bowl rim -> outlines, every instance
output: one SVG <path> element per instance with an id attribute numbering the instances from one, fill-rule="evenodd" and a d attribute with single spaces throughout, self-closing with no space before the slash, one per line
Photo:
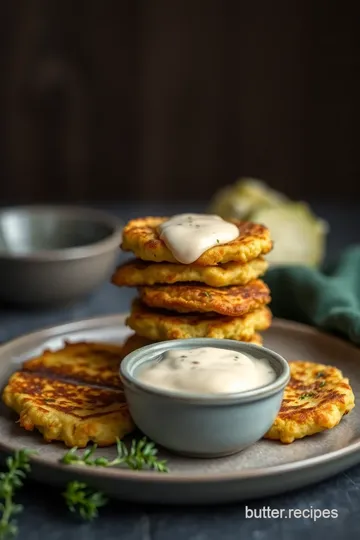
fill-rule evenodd
<path id="1" fill-rule="evenodd" d="M 148 394 L 187 403 L 207 405 L 224 405 L 238 403 L 245 403 L 262 399 L 284 390 L 290 379 L 290 367 L 286 359 L 271 349 L 255 344 L 228 339 L 208 338 L 189 338 L 162 341 L 142 347 L 126 355 L 120 363 L 119 374 L 123 384 L 131 389 L 137 389 Z M 157 388 L 138 380 L 132 373 L 132 367 L 137 362 L 137 367 L 160 354 L 170 349 L 204 347 L 206 346 L 224 348 L 250 354 L 255 350 L 258 356 L 262 351 L 262 357 L 274 360 L 281 369 L 280 375 L 272 382 L 263 386 L 241 392 L 226 394 L 204 394 L 169 390 Z M 148 359 L 151 353 L 152 358 Z"/>
<path id="2" fill-rule="evenodd" d="M 0 218 L 7 213 L 26 213 L 30 214 L 35 213 L 46 214 L 50 212 L 56 214 L 60 217 L 87 220 L 92 223 L 101 223 L 109 228 L 109 234 L 102 239 L 94 242 L 82 245 L 51 250 L 49 249 L 36 250 L 26 253 L 15 253 L 0 248 L 0 258 L 3 260 L 36 262 L 37 261 L 58 261 L 88 258 L 88 257 L 98 255 L 117 248 L 120 249 L 122 228 L 124 227 L 124 222 L 112 213 L 102 210 L 96 208 L 78 205 L 36 204 L 32 205 L 27 205 L 5 206 L 0 208 Z"/>

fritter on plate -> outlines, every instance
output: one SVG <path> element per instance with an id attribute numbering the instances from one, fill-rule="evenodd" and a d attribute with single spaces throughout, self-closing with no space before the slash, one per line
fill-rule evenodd
<path id="1" fill-rule="evenodd" d="M 157 342 L 155 341 L 141 336 L 135 333 L 129 336 L 124 343 L 122 349 L 122 354 L 123 358 L 134 351 L 144 346 L 146 346 Z"/>
<path id="2" fill-rule="evenodd" d="M 261 346 L 263 345 L 263 340 L 262 335 L 256 332 L 250 337 L 251 338 L 239 340 L 244 342 L 249 343 L 255 344 Z"/>
<path id="3" fill-rule="evenodd" d="M 201 266 L 197 264 L 191 264 L 187 265 L 172 263 L 150 263 L 137 259 L 124 263 L 117 268 L 112 277 L 112 283 L 120 287 L 123 286 L 130 287 L 161 284 L 172 284 L 180 282 L 194 282 L 203 283 L 211 287 L 222 287 L 234 285 L 244 285 L 257 278 L 265 274 L 268 268 L 268 263 L 264 258 L 260 257 L 246 263 L 230 262 L 215 266 Z"/>
<path id="4" fill-rule="evenodd" d="M 135 333 L 128 337 L 123 346 L 123 357 L 144 346 L 152 344 L 159 342 L 160 341 L 155 341 L 141 336 Z M 245 342 L 253 343 L 259 345 L 263 345 L 263 340 L 262 336 L 258 333 L 254 333 L 252 337 Z"/>
<path id="5" fill-rule="evenodd" d="M 269 288 L 262 280 L 255 280 L 246 285 L 240 286 L 233 286 L 222 288 L 215 288 L 200 284 L 159 285 L 139 287 L 139 296 L 143 303 L 150 307 L 165 309 L 182 313 L 188 313 L 195 312 L 200 313 L 213 312 L 228 316 L 241 316 L 249 312 L 268 304 L 271 300 Z"/>
<path id="6" fill-rule="evenodd" d="M 68 380 L 117 388 L 122 388 L 118 374 L 121 360 L 123 356 L 123 350 L 121 345 L 91 342 L 83 342 L 71 343 L 65 342 L 65 346 L 57 351 L 46 350 L 39 356 L 24 362 L 23 369 L 29 371 L 41 373 L 45 375 L 49 375 Z"/>
<path id="7" fill-rule="evenodd" d="M 271 251 L 273 245 L 268 228 L 263 225 L 255 223 L 236 221 L 231 222 L 238 226 L 239 232 L 239 236 L 233 241 L 223 245 L 216 246 L 207 250 L 197 259 L 196 264 L 203 266 L 208 266 L 226 263 L 232 261 L 237 261 L 245 263 Z M 167 217 L 147 217 L 131 220 L 124 228 L 122 234 L 122 241 L 121 248 L 125 251 L 130 251 L 134 253 L 136 257 L 146 261 L 159 262 L 165 261 L 174 263 L 178 262 L 158 233 L 158 226 L 168 219 Z"/>
<path id="8" fill-rule="evenodd" d="M 271 312 L 267 307 L 263 307 L 247 314 L 241 317 L 228 317 L 212 313 L 194 314 L 180 314 L 173 312 L 148 308 L 140 301 L 137 298 L 133 303 L 131 312 L 125 323 L 139 335 L 147 338 L 156 341 L 205 337 L 240 340 L 246 341 L 252 339 L 255 332 L 266 330 L 270 326 L 272 318 Z"/>
<path id="9" fill-rule="evenodd" d="M 291 379 L 285 390 L 281 409 L 273 425 L 264 438 L 279 440 L 283 443 L 291 443 L 295 440 L 332 428 L 339 424 L 343 416 L 349 413 L 355 405 L 355 398 L 348 379 L 344 377 L 341 371 L 335 367 L 316 363 L 301 361 L 290 361 Z"/>
<path id="10" fill-rule="evenodd" d="M 16 411 L 20 416 L 20 425 L 25 429 L 31 431 L 36 429 L 42 433 L 45 440 L 49 442 L 55 440 L 62 441 L 69 447 L 77 446 L 84 447 L 91 441 L 101 446 L 107 446 L 115 443 L 117 438 L 122 438 L 136 428 L 129 414 L 123 391 L 113 389 L 104 389 L 55 380 L 32 372 L 18 371 L 13 374 L 3 392 L 3 400 L 6 405 Z"/>

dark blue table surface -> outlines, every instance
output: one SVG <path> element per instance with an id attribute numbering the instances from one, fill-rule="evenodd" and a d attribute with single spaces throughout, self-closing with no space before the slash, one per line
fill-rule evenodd
<path id="1" fill-rule="evenodd" d="M 102 510 L 99 518 L 90 524 L 79 521 L 67 512 L 59 490 L 34 482 L 28 482 L 17 497 L 25 508 L 19 519 L 19 531 L 18 538 L 26 540 L 44 539 L 109 540 L 122 538 L 132 540 L 222 540 L 244 538 L 252 538 L 259 540 L 278 537 L 282 539 L 317 539 L 322 536 L 331 539 L 354 536 L 360 529 L 360 467 L 356 467 L 327 481 L 312 487 L 257 501 L 249 501 L 247 506 L 251 509 L 267 507 L 271 509 L 302 509 L 337 510 L 337 519 L 321 517 L 315 520 L 310 517 L 268 518 L 255 519 L 246 517 L 246 503 L 212 507 L 166 507 L 125 504 L 114 501 Z M 86 300 L 70 308 L 43 312 L 27 312 L 14 309 L 0 309 L 0 341 L 5 341 L 30 331 L 64 322 L 96 316 L 127 311 L 134 291 L 130 289 L 121 289 L 115 292 L 113 286 L 105 283 L 99 290 Z M 327 249 L 327 258 L 331 259 L 337 256 L 345 246 L 360 242 L 360 203 L 323 202 L 312 204 L 315 211 L 329 222 L 330 228 Z M 121 205 L 101 205 L 107 210 L 119 216 L 124 222 L 130 218 L 147 215 L 167 215 L 184 211 L 202 211 L 202 204 L 159 204 L 129 203 Z"/>

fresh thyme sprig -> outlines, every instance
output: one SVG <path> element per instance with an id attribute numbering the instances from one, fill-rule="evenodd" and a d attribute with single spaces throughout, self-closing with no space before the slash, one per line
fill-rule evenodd
<path id="1" fill-rule="evenodd" d="M 169 472 L 165 460 L 158 460 L 157 455 L 157 450 L 154 443 L 149 441 L 145 437 L 139 440 L 133 439 L 129 450 L 121 440 L 117 439 L 117 455 L 112 461 L 104 457 L 92 457 L 97 447 L 96 444 L 84 451 L 82 455 L 77 455 L 78 447 L 71 448 L 62 458 L 61 461 L 64 464 L 71 464 L 87 466 L 110 467 L 123 464 L 127 465 L 130 469 L 137 470 L 147 468 L 155 470 L 159 472 Z"/>
<path id="2" fill-rule="evenodd" d="M 104 457 L 93 457 L 97 444 L 85 450 L 81 456 L 77 454 L 78 447 L 71 448 L 60 460 L 63 464 L 102 467 L 111 467 L 123 464 L 127 465 L 130 469 L 137 470 L 148 468 L 161 472 L 168 472 L 166 461 L 158 459 L 156 445 L 145 438 L 139 440 L 133 439 L 129 450 L 123 442 L 117 439 L 117 456 L 111 460 Z M 16 521 L 14 517 L 22 511 L 22 506 L 14 503 L 14 492 L 21 487 L 26 476 L 30 471 L 29 455 L 37 453 L 26 448 L 17 451 L 6 459 L 7 471 L 0 473 L 0 540 L 8 540 L 15 537 L 18 531 Z M 63 496 L 69 510 L 74 513 L 78 513 L 84 520 L 92 520 L 97 517 L 99 508 L 105 506 L 108 500 L 103 493 L 92 489 L 85 482 L 71 481 L 67 485 Z"/>
<path id="3" fill-rule="evenodd" d="M 15 452 L 13 456 L 9 456 L 6 461 L 7 471 L 0 473 L 0 497 L 1 501 L 0 506 L 1 517 L 0 522 L 0 539 L 3 540 L 15 537 L 17 533 L 17 525 L 14 517 L 22 512 L 22 506 L 14 503 L 14 494 L 16 490 L 22 487 L 26 474 L 30 472 L 30 467 L 29 458 L 33 451 L 26 449 L 22 449 Z"/>
<path id="4" fill-rule="evenodd" d="M 148 441 L 145 437 L 139 440 L 133 439 L 129 450 L 121 440 L 117 439 L 117 454 L 115 458 L 111 460 L 104 457 L 93 457 L 97 447 L 96 443 L 86 450 L 80 455 L 77 454 L 78 448 L 76 447 L 71 448 L 60 460 L 63 464 L 70 465 L 105 467 L 111 467 L 123 464 L 127 465 L 130 469 L 139 470 L 145 468 L 153 469 L 159 472 L 168 472 L 166 461 L 160 461 L 157 457 L 157 450 L 154 443 Z M 98 508 L 107 504 L 107 500 L 103 493 L 91 490 L 84 482 L 72 481 L 67 486 L 67 490 L 63 493 L 67 506 L 71 512 L 78 513 L 84 520 L 91 520 L 98 516 Z"/>
<path id="5" fill-rule="evenodd" d="M 85 483 L 76 481 L 70 481 L 67 485 L 66 489 L 63 495 L 69 510 L 74 513 L 78 513 L 83 520 L 91 521 L 98 516 L 98 509 L 107 504 L 108 500 L 103 493 L 92 490 Z"/>

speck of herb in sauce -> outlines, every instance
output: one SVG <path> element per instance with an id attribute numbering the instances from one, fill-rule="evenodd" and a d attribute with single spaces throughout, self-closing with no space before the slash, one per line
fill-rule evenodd
<path id="1" fill-rule="evenodd" d="M 194 364 L 198 364 L 201 362 L 197 361 L 193 361 L 190 363 Z"/>
<path id="2" fill-rule="evenodd" d="M 215 240 L 218 242 L 216 243 L 219 243 L 219 239 Z"/>
<path id="3" fill-rule="evenodd" d="M 320 388 L 324 386 L 325 386 L 326 382 L 325 381 L 321 381 L 323 382 L 320 382 L 319 386 Z"/>
<path id="4" fill-rule="evenodd" d="M 203 291 L 205 292 L 203 293 L 206 297 L 211 298 L 211 294 L 207 291 Z"/>
<path id="5" fill-rule="evenodd" d="M 321 371 L 317 373 L 316 376 L 317 378 L 324 377 L 324 372 Z"/>

